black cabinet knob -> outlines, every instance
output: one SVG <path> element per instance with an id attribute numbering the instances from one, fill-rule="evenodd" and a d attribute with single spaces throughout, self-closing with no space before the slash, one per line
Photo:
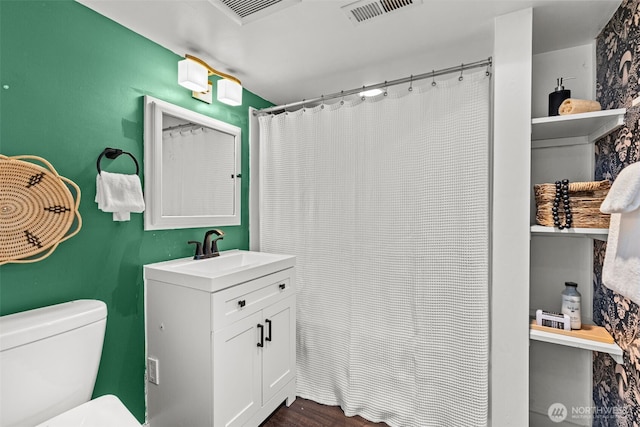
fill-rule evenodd
<path id="1" fill-rule="evenodd" d="M 279 289 L 284 290 L 286 288 L 286 284 L 283 283 L 279 285 Z"/>
<path id="2" fill-rule="evenodd" d="M 245 306 L 246 305 L 246 301 L 244 300 L 239 300 L 238 303 L 239 307 L 241 307 L 241 308 Z"/>

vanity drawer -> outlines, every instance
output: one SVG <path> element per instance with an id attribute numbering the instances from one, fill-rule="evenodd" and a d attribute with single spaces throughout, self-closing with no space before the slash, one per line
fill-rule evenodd
<path id="1" fill-rule="evenodd" d="M 293 269 L 288 269 L 267 276 L 250 281 L 216 293 L 212 294 L 212 332 L 231 324 L 245 317 L 253 314 L 291 295 L 295 295 Z"/>

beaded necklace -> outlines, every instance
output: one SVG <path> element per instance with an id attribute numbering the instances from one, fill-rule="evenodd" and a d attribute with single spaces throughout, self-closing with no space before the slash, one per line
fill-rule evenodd
<path id="1" fill-rule="evenodd" d="M 570 205 L 568 185 L 569 187 L 569 179 L 564 179 L 561 181 L 555 181 L 556 192 L 552 209 L 553 214 L 554 226 L 561 230 L 565 228 L 571 228 L 572 222 L 572 215 Z M 565 225 L 560 224 L 559 210 L 560 201 L 562 200 L 565 217 Z"/>

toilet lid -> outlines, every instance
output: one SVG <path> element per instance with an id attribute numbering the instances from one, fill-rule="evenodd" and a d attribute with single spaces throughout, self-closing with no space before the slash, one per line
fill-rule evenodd
<path id="1" fill-rule="evenodd" d="M 106 395 L 85 403 L 38 425 L 37 427 L 72 427 L 76 426 L 91 427 L 141 427 L 141 425 L 116 396 L 112 395 Z"/>

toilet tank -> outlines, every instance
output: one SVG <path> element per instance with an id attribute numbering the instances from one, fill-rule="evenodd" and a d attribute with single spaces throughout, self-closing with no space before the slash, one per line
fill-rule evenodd
<path id="1" fill-rule="evenodd" d="M 105 302 L 94 300 L 78 300 L 0 317 L 0 426 L 5 427 L 35 425 L 90 400 L 92 395 L 101 355 L 107 315 Z"/>

